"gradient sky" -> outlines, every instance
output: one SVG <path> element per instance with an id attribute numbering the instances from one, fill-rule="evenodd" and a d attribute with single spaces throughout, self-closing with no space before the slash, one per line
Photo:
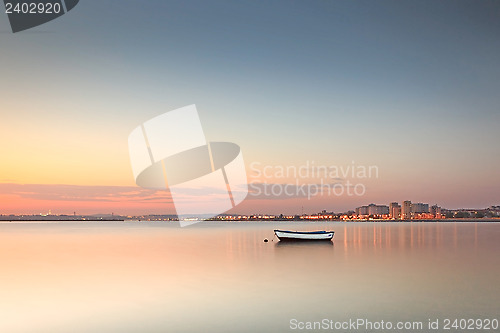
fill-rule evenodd
<path id="1" fill-rule="evenodd" d="M 58 19 L 28 31 L 12 34 L 6 14 L 0 15 L 0 112 L 1 116 L 0 213 L 36 213 L 50 210 L 54 213 L 172 213 L 172 205 L 160 194 L 149 201 L 142 200 L 152 194 L 135 187 L 128 156 L 127 138 L 132 129 L 152 117 L 189 104 L 196 104 L 208 140 L 239 143 L 251 178 L 250 164 L 300 166 L 312 160 L 317 165 L 377 165 L 380 177 L 363 181 L 367 193 L 361 197 L 318 196 L 309 201 L 303 198 L 283 199 L 249 198 L 233 212 L 300 213 L 302 205 L 308 214 L 322 209 L 342 211 L 364 204 L 408 200 L 436 203 L 447 208 L 471 207 L 478 208 L 500 203 L 500 130 L 500 1 L 191 1 L 83 0 L 72 11 Z M 271 183 L 295 183 L 294 178 L 266 180 Z"/>

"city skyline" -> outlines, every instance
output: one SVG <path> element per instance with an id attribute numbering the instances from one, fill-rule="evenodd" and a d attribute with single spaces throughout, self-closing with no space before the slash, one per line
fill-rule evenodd
<path id="1" fill-rule="evenodd" d="M 282 212 L 273 214 L 263 211 L 257 211 L 250 213 L 224 213 L 216 215 L 218 216 L 234 216 L 238 215 L 247 216 L 255 216 L 259 215 L 266 216 L 277 216 L 281 215 L 292 216 L 309 216 L 321 214 L 350 215 L 359 217 L 363 216 L 366 217 L 370 216 L 377 217 L 381 217 L 399 220 L 419 219 L 423 220 L 427 219 L 444 218 L 445 216 L 444 212 L 476 212 L 492 211 L 500 216 L 500 205 L 493 205 L 486 207 L 478 207 L 474 208 L 468 207 L 455 208 L 441 207 L 437 203 L 433 204 L 418 202 L 413 202 L 410 200 L 405 200 L 398 202 L 393 201 L 387 204 L 380 204 L 371 203 L 343 211 L 337 211 L 328 209 L 312 212 L 304 212 L 303 207 L 301 213 L 290 213 Z M 125 214 L 101 211 L 97 213 L 83 213 L 75 211 L 53 212 L 51 208 L 44 211 L 40 211 L 36 213 L 12 213 L 0 212 L 0 217 L 17 216 L 15 217 L 30 216 L 39 216 L 43 217 L 58 216 L 81 216 L 94 216 L 101 217 L 126 216 L 130 217 L 145 216 L 178 216 L 174 213 L 145 213 L 141 214 L 140 212 Z M 425 215 L 413 214 L 416 213 L 432 213 L 434 216 Z M 407 214 L 402 208 L 407 204 Z"/>
<path id="2" fill-rule="evenodd" d="M 265 166 L 299 167 L 312 160 L 318 165 L 348 166 L 353 164 L 378 167 L 378 176 L 360 180 L 367 192 L 360 196 L 315 195 L 311 199 L 249 196 L 242 204 L 227 213 L 280 212 L 320 211 L 326 206 L 342 212 L 369 202 L 391 202 L 398 198 L 412 198 L 417 202 L 435 202 L 450 209 L 464 207 L 479 208 L 497 205 L 500 193 L 499 152 L 500 98 L 498 94 L 500 71 L 500 3 L 487 1 L 362 1 L 346 2 L 336 1 L 212 2 L 167 2 L 154 0 L 140 5 L 134 0 L 122 0 L 115 16 L 117 2 L 82 3 L 63 17 L 25 32 L 11 34 L 7 16 L 0 15 L 2 39 L 0 94 L 0 114 L 2 118 L 0 180 L 0 213 L 24 214 L 42 211 L 96 213 L 174 213 L 168 194 L 138 188 L 134 182 L 128 154 L 127 137 L 136 125 L 172 109 L 196 103 L 207 140 L 235 142 L 241 147 L 249 179 L 260 181 L 252 171 L 252 162 Z M 269 185 L 297 184 L 294 177 L 269 177 Z M 329 184 L 344 184 L 350 177 L 328 180 Z M 306 184 L 319 184 L 319 178 L 301 179 Z"/>

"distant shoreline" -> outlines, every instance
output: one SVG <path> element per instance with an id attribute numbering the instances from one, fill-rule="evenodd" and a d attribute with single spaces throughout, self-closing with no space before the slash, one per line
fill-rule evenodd
<path id="1" fill-rule="evenodd" d="M 288 222 L 292 223 L 297 222 L 311 223 L 322 222 L 328 223 L 329 222 L 358 223 L 406 223 L 410 222 L 411 223 L 446 223 L 463 222 L 500 223 L 500 218 L 465 218 L 461 219 L 442 219 L 396 220 L 343 220 L 339 219 L 331 220 L 309 220 L 299 219 L 295 220 L 289 219 L 265 219 L 257 220 L 259 219 L 251 220 L 245 219 L 237 220 L 239 219 L 227 220 L 200 220 L 197 222 L 219 222 L 223 223 L 232 222 Z M 43 218 L 19 218 L 9 219 L 0 217 L 0 222 L 178 222 L 178 220 L 157 220 L 137 219 L 107 218 L 56 219 L 52 218 L 45 219 Z"/>
<path id="2" fill-rule="evenodd" d="M 125 221 L 125 219 L 121 219 L 117 218 L 116 219 L 98 218 L 93 218 L 71 219 L 55 219 L 51 218 L 47 219 L 39 218 L 23 218 L 15 219 L 17 218 L 12 219 L 0 218 L 0 222 L 31 222 L 29 221 L 38 222 L 55 222 L 59 221 L 72 222 L 72 221 L 77 222 L 84 222 L 91 221 L 89 222 L 102 221 L 104 222 L 109 221 Z"/>

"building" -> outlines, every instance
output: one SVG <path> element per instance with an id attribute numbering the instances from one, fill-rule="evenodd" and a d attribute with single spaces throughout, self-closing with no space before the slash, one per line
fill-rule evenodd
<path id="1" fill-rule="evenodd" d="M 433 205 L 432 207 L 431 205 L 430 211 L 429 211 L 431 215 L 433 215 L 434 218 L 441 218 L 442 216 L 441 211 L 441 207 L 437 206 L 438 205 Z"/>
<path id="2" fill-rule="evenodd" d="M 441 207 L 437 206 L 439 205 L 435 205 L 430 208 L 429 213 L 435 216 L 434 217 L 439 219 L 440 218 L 442 217 L 441 212 Z"/>
<path id="3" fill-rule="evenodd" d="M 356 208 L 356 214 L 358 217 L 361 216 L 369 216 L 380 217 L 387 216 L 389 213 L 389 207 L 385 205 L 376 205 L 372 203 L 367 206 L 363 206 L 359 207 Z"/>
<path id="4" fill-rule="evenodd" d="M 429 213 L 429 204 L 419 203 L 412 203 L 411 206 L 411 212 L 412 214 Z"/>
<path id="5" fill-rule="evenodd" d="M 367 216 L 368 214 L 368 206 L 360 206 L 362 207 L 357 207 L 355 210 L 357 216 Z"/>
<path id="6" fill-rule="evenodd" d="M 410 219 L 411 217 L 412 204 L 411 201 L 404 201 L 401 207 L 401 218 L 404 219 Z"/>
<path id="7" fill-rule="evenodd" d="M 401 216 L 401 207 L 397 202 L 393 202 L 389 204 L 389 214 L 391 219 L 399 219 Z"/>
<path id="8" fill-rule="evenodd" d="M 372 204 L 368 205 L 368 215 L 372 215 L 376 216 L 387 215 L 389 214 L 389 207 L 385 205 L 379 205 Z"/>

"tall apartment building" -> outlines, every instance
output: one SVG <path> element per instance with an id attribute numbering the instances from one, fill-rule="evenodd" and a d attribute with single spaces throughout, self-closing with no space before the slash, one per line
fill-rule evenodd
<path id="1" fill-rule="evenodd" d="M 411 201 L 404 201 L 401 207 L 401 218 L 404 219 L 410 219 L 411 217 L 412 209 L 412 205 Z"/>
<path id="2" fill-rule="evenodd" d="M 399 219 L 401 216 L 401 207 L 397 202 L 393 202 L 389 204 L 389 214 L 391 219 Z"/>
<path id="3" fill-rule="evenodd" d="M 372 203 L 367 206 L 363 206 L 359 207 L 356 208 L 356 215 L 360 216 L 367 215 L 372 215 L 376 216 L 387 215 L 389 214 L 389 207 L 384 205 L 376 205 Z"/>
<path id="4" fill-rule="evenodd" d="M 425 213 L 429 213 L 429 204 L 419 203 L 412 203 L 411 206 L 411 213 L 416 214 Z"/>
<path id="5" fill-rule="evenodd" d="M 384 205 L 379 205 L 371 204 L 369 205 L 368 206 L 368 214 L 371 215 L 388 215 L 389 213 L 389 207 Z"/>
<path id="6" fill-rule="evenodd" d="M 368 215 L 368 206 L 360 206 L 362 207 L 357 207 L 355 210 L 356 215 L 359 216 Z"/>
<path id="7" fill-rule="evenodd" d="M 430 213 L 436 218 L 441 218 L 442 216 L 441 211 L 441 207 L 437 206 L 438 205 L 433 205 L 430 209 Z"/>

